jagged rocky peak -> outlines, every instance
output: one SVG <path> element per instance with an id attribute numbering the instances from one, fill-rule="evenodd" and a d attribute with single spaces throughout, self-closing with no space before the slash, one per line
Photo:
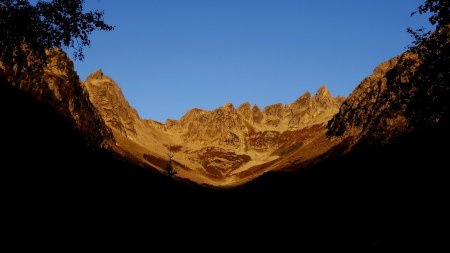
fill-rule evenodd
<path id="1" fill-rule="evenodd" d="M 283 113 L 283 104 L 279 103 L 271 105 L 269 105 L 264 108 L 264 113 L 268 116 L 277 116 L 281 117 Z"/>
<path id="2" fill-rule="evenodd" d="M 222 108 L 226 110 L 231 111 L 235 110 L 234 105 L 232 103 L 228 102 L 229 103 L 225 103 Z"/>
<path id="3" fill-rule="evenodd" d="M 167 127 L 173 127 L 178 124 L 176 123 L 179 121 L 172 119 L 168 119 L 170 118 L 166 119 L 166 121 L 164 125 Z"/>
<path id="4" fill-rule="evenodd" d="M 330 104 L 334 102 L 334 100 L 329 91 L 325 85 L 323 85 L 318 89 L 314 98 L 320 105 L 325 106 L 329 106 Z"/>
<path id="5" fill-rule="evenodd" d="M 254 122 L 256 123 L 260 123 L 262 120 L 263 116 L 262 112 L 258 106 L 256 105 L 254 105 L 252 109 L 252 117 Z"/>
<path id="6" fill-rule="evenodd" d="M 85 83 L 96 84 L 107 85 L 111 90 L 111 88 L 114 89 L 114 92 L 122 93 L 120 86 L 110 77 L 107 75 L 105 75 L 102 69 L 99 69 L 93 72 L 86 78 Z"/>
<path id="7" fill-rule="evenodd" d="M 237 111 L 246 119 L 250 119 L 252 115 L 252 108 L 250 103 L 249 102 L 245 102 L 238 107 Z"/>
<path id="8" fill-rule="evenodd" d="M 86 82 L 87 80 L 98 79 L 102 79 L 104 77 L 104 73 L 103 73 L 102 69 L 99 69 L 97 70 L 92 73 L 87 77 Z"/>
<path id="9" fill-rule="evenodd" d="M 100 68 L 89 75 L 84 83 L 89 93 L 89 98 L 99 111 L 109 127 L 115 129 L 129 137 L 134 137 L 137 135 L 136 130 L 136 125 L 139 124 L 140 119 L 136 110 L 129 105 L 122 92 L 118 84 L 114 82 L 111 78 L 105 75 Z"/>
<path id="10" fill-rule="evenodd" d="M 261 112 L 261 110 L 258 105 L 255 104 L 252 108 L 252 110 L 254 113 L 257 112 Z"/>
<path id="11" fill-rule="evenodd" d="M 399 59 L 399 57 L 395 57 L 387 61 L 383 62 L 376 67 L 373 72 L 371 76 L 368 76 L 372 78 L 377 78 L 385 76 L 386 73 L 396 65 Z M 404 54 L 405 56 L 409 54 Z"/>
<path id="12" fill-rule="evenodd" d="M 20 75 L 16 75 L 14 68 L 0 62 L 0 74 L 4 74 L 7 81 L 18 88 L 22 91 L 31 95 L 35 99 L 41 101 L 49 106 L 52 110 L 56 111 L 68 119 L 88 142 L 92 146 L 100 145 L 107 146 L 109 142 L 113 140 L 112 134 L 106 126 L 101 116 L 88 98 L 85 88 L 80 81 L 80 79 L 74 68 L 73 63 L 63 50 L 56 48 L 50 50 L 46 50 L 47 65 L 42 69 L 38 69 L 31 71 L 25 71 Z M 23 63 L 29 66 L 36 63 L 34 58 L 29 54 Z"/>
<path id="13" fill-rule="evenodd" d="M 305 110 L 305 109 L 317 106 L 328 107 L 332 108 L 342 103 L 343 99 L 342 97 L 333 97 L 328 89 L 324 84 L 316 92 L 314 97 L 310 92 L 306 92 L 297 99 L 291 104 L 286 105 L 287 108 L 291 110 Z"/>
<path id="14" fill-rule="evenodd" d="M 332 98 L 331 94 L 328 89 L 325 85 L 322 85 L 317 91 L 315 96 L 319 98 L 326 99 Z"/>
<path id="15" fill-rule="evenodd" d="M 301 103 L 307 101 L 309 101 L 312 97 L 311 93 L 310 92 L 306 92 L 298 98 L 294 103 Z"/>
<path id="16" fill-rule="evenodd" d="M 186 122 L 198 119 L 201 115 L 205 113 L 207 111 L 197 108 L 192 108 L 179 120 L 182 122 Z M 177 121 L 175 120 L 174 120 L 172 121 Z"/>
<path id="17" fill-rule="evenodd" d="M 405 109 L 410 104 L 419 85 L 408 81 L 416 75 L 417 67 L 422 63 L 415 54 L 406 51 L 405 53 L 380 64 L 376 67 L 371 75 L 363 80 L 358 86 L 350 95 L 340 109 L 340 112 L 333 117 L 328 123 L 329 135 L 341 135 L 345 133 L 348 135 L 359 135 L 369 139 L 386 141 L 400 133 L 412 125 L 408 122 L 410 117 L 406 116 Z M 407 99 L 403 100 L 398 94 L 408 94 Z M 397 79 L 389 77 L 389 72 L 394 73 Z"/>
<path id="18" fill-rule="evenodd" d="M 251 110 L 252 107 L 251 104 L 247 101 L 245 102 L 238 107 L 239 112 L 240 111 L 244 111 Z"/>
<path id="19" fill-rule="evenodd" d="M 333 98 L 326 87 L 322 86 L 317 92 L 315 97 L 308 92 L 304 94 L 293 103 L 284 105 L 280 103 L 269 105 L 262 110 L 256 105 L 252 107 L 249 102 L 245 102 L 236 109 L 231 103 L 227 103 L 211 111 L 194 108 L 188 111 L 179 121 L 175 120 L 167 121 L 165 128 L 167 131 L 182 132 L 184 141 L 196 141 L 214 143 L 218 140 L 218 145 L 240 147 L 244 144 L 242 137 L 257 131 L 274 131 L 281 132 L 299 129 L 325 123 L 338 112 L 342 99 Z"/>

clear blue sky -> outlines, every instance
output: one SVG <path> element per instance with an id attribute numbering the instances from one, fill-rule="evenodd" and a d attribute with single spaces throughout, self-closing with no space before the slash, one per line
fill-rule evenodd
<path id="1" fill-rule="evenodd" d="M 408 26 L 416 27 L 427 24 L 425 17 L 409 15 L 423 2 L 418 0 L 316 0 L 312 1 L 292 0 L 146 0 L 126 1 L 88 0 L 85 6 L 89 9 L 100 9 L 105 11 L 105 20 L 117 28 L 111 32 L 93 32 L 91 47 L 86 49 L 86 58 L 83 62 L 75 61 L 75 67 L 82 80 L 99 67 L 119 84 L 131 105 L 136 108 L 142 118 L 164 121 L 168 118 L 179 118 L 190 108 L 212 109 L 231 101 L 236 107 L 246 101 L 261 107 L 278 102 L 289 103 L 307 91 L 315 92 L 322 84 L 326 84 L 333 95 L 347 96 L 378 64 L 402 53 L 412 39 L 405 31 Z"/>

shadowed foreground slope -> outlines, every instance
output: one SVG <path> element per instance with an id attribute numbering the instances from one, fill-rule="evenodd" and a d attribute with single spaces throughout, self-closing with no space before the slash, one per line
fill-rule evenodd
<path id="1" fill-rule="evenodd" d="M 66 226 L 80 226 L 101 223 L 107 227 L 112 217 L 115 223 L 125 218 L 151 224 L 153 229 L 176 229 L 180 233 L 188 233 L 191 226 L 202 226 L 205 238 L 216 241 L 209 232 L 220 233 L 224 228 L 233 229 L 236 237 L 251 234 L 258 236 L 270 236 L 273 240 L 291 238 L 292 242 L 304 242 L 299 247 L 315 242 L 321 247 L 380 248 L 393 246 L 408 247 L 422 244 L 430 239 L 422 228 L 436 223 L 430 210 L 439 210 L 438 205 L 443 194 L 442 187 L 436 180 L 441 174 L 439 163 L 445 160 L 445 150 L 439 149 L 437 144 L 448 139 L 448 135 L 437 135 L 446 132 L 417 133 L 381 150 L 366 150 L 322 163 L 311 170 L 292 173 L 269 173 L 242 187 L 232 190 L 218 191 L 176 182 L 113 157 L 107 152 L 91 151 L 87 149 L 83 140 L 72 130 L 72 126 L 46 106 L 35 102 L 29 97 L 2 83 L 1 88 L 1 111 L 4 122 L 1 126 L 4 135 L 3 144 L 9 149 L 3 154 L 2 183 L 6 188 L 8 210 L 22 217 L 18 224 L 37 224 L 51 226 L 59 220 L 64 220 Z M 287 228 L 307 235 L 299 239 L 297 234 L 287 234 Z M 164 219 L 163 226 L 157 221 L 161 218 L 173 215 L 173 219 Z"/>
<path id="2" fill-rule="evenodd" d="M 0 97 L 2 143 L 5 147 L 2 156 L 1 178 L 6 199 L 4 203 L 13 232 L 33 231 L 34 235 L 41 233 L 39 229 L 51 227 L 58 231 L 74 227 L 79 228 L 97 225 L 103 228 L 117 228 L 119 222 L 138 224 L 150 231 L 160 231 L 162 235 L 176 233 L 186 238 L 192 235 L 193 227 L 202 229 L 198 237 L 218 245 L 231 245 L 235 242 L 248 240 L 249 234 L 261 239 L 256 246 L 283 240 L 282 246 L 302 247 L 305 243 L 317 247 L 373 249 L 399 249 L 423 247 L 429 251 L 445 242 L 443 224 L 448 188 L 446 168 L 448 163 L 449 124 L 448 103 L 449 58 L 448 43 L 441 50 L 416 66 L 414 57 L 402 57 L 378 79 L 369 79 L 357 88 L 330 123 L 330 135 L 342 134 L 343 141 L 300 171 L 298 165 L 288 168 L 296 172 L 269 172 L 242 186 L 229 190 L 217 190 L 170 179 L 125 161 L 107 151 L 86 147 L 86 142 L 74 129 L 73 124 L 46 103 L 38 102 L 2 79 Z M 227 237 L 223 237 L 224 231 L 234 231 Z M 232 238 L 225 243 L 223 238 Z M 445 35 L 448 42 L 448 31 Z"/>
<path id="3" fill-rule="evenodd" d="M 149 197 L 156 197 L 161 193 L 169 194 L 184 190 L 184 186 L 157 173 L 145 170 L 118 157 L 107 151 L 96 148 L 88 148 L 86 141 L 67 120 L 44 103 L 36 101 L 31 97 L 6 83 L 2 79 L 0 97 L 0 105 L 3 122 L 0 127 L 3 134 L 2 143 L 5 147 L 2 156 L 3 163 L 1 172 L 6 183 L 12 186 L 11 193 L 22 193 L 31 197 L 35 195 L 61 202 L 70 201 L 72 197 L 79 197 L 85 194 L 98 193 L 105 197 L 123 192 L 129 194 L 137 194 L 141 191 L 146 191 Z"/>

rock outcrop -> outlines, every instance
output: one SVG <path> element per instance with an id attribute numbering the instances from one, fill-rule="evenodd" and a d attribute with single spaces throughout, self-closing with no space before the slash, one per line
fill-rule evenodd
<path id="1" fill-rule="evenodd" d="M 387 77 L 388 72 L 397 66 L 399 61 L 403 61 L 407 60 L 411 63 L 411 67 L 419 63 L 416 55 L 408 53 L 392 59 L 379 65 L 373 72 L 371 76 L 365 78 L 342 105 L 339 112 L 329 123 L 330 134 L 340 135 L 346 132 L 349 134 L 366 135 L 370 128 L 374 127 L 374 124 L 378 124 L 382 122 L 374 123 L 375 119 L 383 121 L 388 119 L 379 117 L 385 117 L 386 112 L 392 110 L 392 106 L 391 102 L 396 100 L 396 94 L 391 93 Z M 397 128 L 404 128 L 406 122 L 399 119 L 403 116 L 397 113 L 396 115 L 392 114 L 388 117 L 399 117 Z"/>
<path id="2" fill-rule="evenodd" d="M 395 138 L 405 133 L 421 128 L 428 129 L 438 125 L 449 118 L 444 117 L 448 114 L 450 91 L 448 84 L 450 77 L 448 67 L 450 63 L 449 59 L 450 49 L 449 45 L 450 39 L 449 26 L 435 33 L 421 45 L 406 52 L 401 55 L 379 65 L 369 77 L 365 78 L 342 105 L 339 111 L 328 124 L 328 135 L 333 136 L 353 136 L 356 140 L 368 143 L 388 143 Z"/>
<path id="3" fill-rule="evenodd" d="M 5 77 L 9 83 L 26 93 L 30 94 L 33 98 L 45 104 L 62 115 L 68 120 L 72 122 L 72 124 L 87 141 L 91 146 L 95 147 L 100 145 L 106 147 L 113 141 L 113 136 L 110 130 L 105 124 L 103 117 L 99 113 L 89 98 L 89 94 L 84 85 L 83 85 L 73 67 L 73 63 L 61 49 L 54 49 L 47 52 L 47 65 L 43 68 L 37 68 L 33 71 L 24 71 L 15 74 L 15 67 L 10 68 L 6 65 L 0 64 L 0 75 Z M 27 57 L 24 64 L 29 67 L 33 67 L 35 63 L 32 57 Z"/>
<path id="4" fill-rule="evenodd" d="M 192 109 L 184 116 L 179 121 L 175 120 L 169 120 L 166 124 L 166 131 L 180 133 L 185 142 L 194 142 L 214 144 L 226 147 L 229 146 L 236 149 L 253 147 L 247 145 L 248 138 L 254 139 L 258 136 L 268 136 L 270 132 L 279 133 L 307 128 L 317 124 L 321 124 L 325 123 L 334 115 L 338 112 L 340 106 L 344 99 L 343 97 L 333 98 L 326 87 L 322 86 L 313 97 L 310 93 L 306 93 L 291 104 L 283 105 L 280 103 L 267 106 L 261 111 L 257 105 L 252 107 L 248 102 L 241 105 L 236 110 L 233 105 L 228 103 L 223 106 L 212 111 L 208 111 L 197 109 Z"/>
<path id="5" fill-rule="evenodd" d="M 148 120 L 142 120 L 135 109 L 128 103 L 118 84 L 101 70 L 97 70 L 86 78 L 84 85 L 89 93 L 89 99 L 95 106 L 99 112 L 108 128 L 112 133 L 115 139 L 114 150 L 124 156 L 130 157 L 139 163 L 149 163 L 148 157 L 157 157 L 152 160 L 160 162 L 150 163 L 151 167 L 164 168 L 161 164 L 160 160 L 166 159 L 167 146 L 175 144 L 167 134 L 163 132 L 164 126 L 156 121 Z"/>
<path id="6" fill-rule="evenodd" d="M 94 103 L 108 125 L 122 133 L 127 137 L 132 139 L 137 136 L 136 127 L 135 125 L 140 121 L 138 114 L 134 108 L 132 108 L 126 100 L 119 86 L 109 77 L 103 74 L 102 70 L 98 70 L 89 75 L 84 83 L 89 92 L 92 103 Z"/>

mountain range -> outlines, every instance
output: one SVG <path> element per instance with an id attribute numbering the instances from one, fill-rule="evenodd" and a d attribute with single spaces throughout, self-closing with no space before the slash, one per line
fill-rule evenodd
<path id="1" fill-rule="evenodd" d="M 78 226 L 86 231 L 86 221 L 96 225 L 103 216 L 104 227 L 115 226 L 118 216 L 140 225 L 145 217 L 149 222 L 145 229 L 162 232 L 163 236 L 192 234 L 192 227 L 201 227 L 207 238 L 222 244 L 225 237 L 217 237 L 215 232 L 232 231 L 231 238 L 248 240 L 249 233 L 263 239 L 278 238 L 296 244 L 300 236 L 296 232 L 303 229 L 310 236 L 316 228 L 319 232 L 312 246 L 327 244 L 333 248 L 344 245 L 349 248 L 399 248 L 423 246 L 427 249 L 446 241 L 443 224 L 448 187 L 446 171 L 449 137 L 449 33 L 447 27 L 416 47 L 379 65 L 372 74 L 364 79 L 347 98 L 333 97 L 324 86 L 313 95 L 307 92 L 290 104 L 275 104 L 263 108 L 245 103 L 236 107 L 228 104 L 211 111 L 192 109 L 179 120 L 169 120 L 163 123 L 141 118 L 125 99 L 118 85 L 100 70 L 92 73 L 83 83 L 75 72 L 73 64 L 61 49 L 47 51 L 48 63 L 44 69 L 18 72 L 15 67 L 0 63 L 0 98 L 2 145 L 1 181 L 4 189 L 6 217 L 17 217 L 8 228 L 22 230 L 23 226 L 38 223 L 30 233 L 38 234 L 52 222 L 70 221 L 69 228 Z M 169 162 L 168 151 L 174 152 L 172 164 L 178 173 L 171 177 L 164 174 Z M 33 70 L 33 59 L 28 58 L 24 64 Z"/>
<path id="2" fill-rule="evenodd" d="M 281 169 L 286 155 L 298 152 L 302 153 L 302 162 L 310 159 L 326 151 L 332 146 L 332 142 L 326 141 L 325 132 L 326 122 L 337 113 L 344 97 L 333 98 L 325 86 L 321 87 L 313 97 L 309 92 L 304 94 L 291 104 L 274 104 L 261 109 L 256 105 L 245 103 L 236 108 L 230 103 L 211 111 L 194 108 L 190 110 L 179 120 L 167 120 L 164 124 L 151 120 L 141 119 L 135 109 L 129 105 L 117 84 L 100 70 L 90 75 L 84 83 L 92 103 L 99 111 L 107 127 L 111 129 L 115 137 L 114 150 L 164 172 L 168 159 L 167 154 L 169 147 L 175 152 L 174 165 L 178 176 L 202 184 L 208 184 L 216 186 L 230 186 L 243 183 L 269 170 Z"/>
<path id="3" fill-rule="evenodd" d="M 362 143 L 388 144 L 403 134 L 413 131 L 420 124 L 438 124 L 441 120 L 435 112 L 412 110 L 417 105 L 415 98 L 426 92 L 434 92 L 432 84 L 426 91 L 419 83 L 423 78 L 421 68 L 428 67 L 415 51 L 408 51 L 379 65 L 370 76 L 366 77 L 348 97 L 333 97 L 325 86 L 320 87 L 314 95 L 307 92 L 290 104 L 275 104 L 260 108 L 247 102 L 236 107 L 229 103 L 211 111 L 194 108 L 190 110 L 179 120 L 168 119 L 164 124 L 150 119 L 141 119 L 138 113 L 126 100 L 118 84 L 100 70 L 93 72 L 84 82 L 80 81 L 69 58 L 60 50 L 48 51 L 48 63 L 42 73 L 23 72 L 20 76 L 13 75 L 13 69 L 2 68 L 2 74 L 11 85 L 30 95 L 38 101 L 42 101 L 69 120 L 91 147 L 109 150 L 120 157 L 147 169 L 165 173 L 169 161 L 168 152 L 174 153 L 171 164 L 177 173 L 177 178 L 205 185 L 220 187 L 234 187 L 250 181 L 269 171 L 287 171 L 305 169 L 331 156 L 344 155 Z"/>

